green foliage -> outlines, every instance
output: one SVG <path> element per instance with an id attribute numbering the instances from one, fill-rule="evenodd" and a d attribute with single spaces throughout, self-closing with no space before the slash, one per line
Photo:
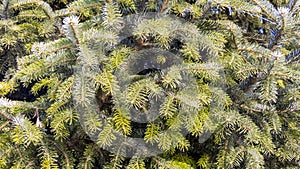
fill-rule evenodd
<path id="1" fill-rule="evenodd" d="M 28 0 L 10 1 L 2 0 L 0 11 L 0 168 L 82 168 L 86 169 L 99 168 L 141 168 L 174 169 L 211 168 L 299 168 L 300 160 L 299 126 L 300 86 L 299 62 L 300 50 L 300 1 L 272 0 L 226 0 L 218 1 L 152 0 L 145 4 L 132 0 L 101 1 L 95 0 L 54 1 Z M 174 54 L 183 60 L 175 65 L 162 53 L 152 58 L 160 65 L 169 64 L 165 69 L 144 74 L 134 72 L 129 68 L 137 66 L 131 59 L 138 59 L 148 48 L 155 48 Z M 162 153 L 151 157 L 137 156 L 125 158 L 128 149 L 137 146 L 129 140 L 136 137 L 157 148 Z M 156 110 L 159 117 L 143 124 L 136 124 L 132 111 L 140 113 L 135 116 L 152 114 L 151 104 L 156 98 L 161 101 Z M 124 37 L 125 21 L 131 21 L 129 37 Z M 106 150 L 119 144 L 115 153 Z M 131 14 L 141 14 L 140 17 L 131 17 Z M 152 17 L 148 12 L 157 12 Z"/>

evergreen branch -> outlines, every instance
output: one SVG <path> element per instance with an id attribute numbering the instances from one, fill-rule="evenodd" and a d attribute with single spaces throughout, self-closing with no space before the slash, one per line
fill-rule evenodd
<path id="1" fill-rule="evenodd" d="M 279 73 L 275 72 L 277 73 L 272 73 L 269 75 L 276 77 L 276 76 L 283 77 L 285 79 L 289 79 L 293 80 L 300 81 L 300 77 L 296 76 L 289 75 L 287 74 Z"/>
<path id="2" fill-rule="evenodd" d="M 168 2 L 168 0 L 164 0 L 162 6 L 160 10 L 160 13 L 163 13 L 167 6 Z"/>
<path id="3" fill-rule="evenodd" d="M 267 18 L 261 16 L 261 14 L 257 14 L 246 11 L 241 11 L 244 13 L 250 16 L 257 17 L 255 18 L 260 18 L 262 23 L 263 21 L 264 23 L 264 21 L 269 23 L 273 25 L 276 25 L 278 23 L 274 21 Z"/>
<path id="4" fill-rule="evenodd" d="M 13 8 L 18 8 L 18 7 L 30 4 L 32 4 L 36 5 L 36 6 L 41 8 L 49 19 L 55 21 L 55 25 L 62 34 L 62 29 L 59 19 L 57 19 L 54 12 L 51 7 L 47 2 L 40 0 L 19 0 L 18 2 L 10 6 Z"/>
<path id="5" fill-rule="evenodd" d="M 46 111 L 47 113 L 50 117 L 56 115 L 54 114 L 58 113 L 61 108 L 70 102 L 70 100 L 65 100 L 67 101 L 59 101 L 55 102 L 52 104 L 51 105 Z"/>
<path id="6" fill-rule="evenodd" d="M 193 70 L 200 71 L 204 70 L 209 71 L 213 71 L 220 70 L 222 67 L 217 63 L 206 63 L 204 64 L 192 64 L 185 66 L 180 67 L 175 70 L 180 71 L 189 71 Z"/>
<path id="7" fill-rule="evenodd" d="M 0 130 L 1 132 L 3 128 L 4 129 L 10 122 L 11 121 L 7 121 L 0 126 Z M 1 116 L 3 113 L 0 112 Z"/>
<path id="8" fill-rule="evenodd" d="M 121 17 L 122 15 L 115 5 L 112 3 L 105 3 L 104 8 L 103 6 L 102 18 L 103 22 L 102 23 L 106 29 L 111 31 L 118 32 L 122 27 L 122 21 Z"/>
<path id="9" fill-rule="evenodd" d="M 55 146 L 57 149 L 58 150 L 61 152 L 66 160 L 66 164 L 65 165 L 66 169 L 72 168 L 73 166 L 71 162 L 71 158 L 70 160 L 69 156 L 62 147 L 59 146 L 57 142 L 56 144 L 56 142 L 52 140 L 47 140 L 50 142 L 55 145 Z"/>
<path id="10" fill-rule="evenodd" d="M 300 48 L 296 49 L 287 55 L 286 56 L 285 60 L 287 64 L 289 64 L 299 59 L 300 57 Z"/>
<path id="11" fill-rule="evenodd" d="M 13 116 L 5 112 L 1 111 L 0 110 L 0 114 L 8 120 L 12 121 L 13 120 Z"/>
<path id="12" fill-rule="evenodd" d="M 0 94 L 9 99 L 0 98 L 0 115 L 2 120 L 0 126 L 0 168 L 82 168 L 86 169 L 103 168 L 111 169 L 154 168 L 185 169 L 196 168 L 196 157 L 200 167 L 213 168 L 299 168 L 299 127 L 297 123 L 299 116 L 299 72 L 297 63 L 299 59 L 299 19 L 300 1 L 266 0 L 220 0 L 216 1 L 208 0 L 187 1 L 177 0 L 151 0 L 144 5 L 141 0 L 106 0 L 73 0 L 67 5 L 67 0 L 61 0 L 57 3 L 39 0 L 3 0 L 0 9 L 0 78 L 4 80 L 0 84 Z M 183 63 L 174 65 L 154 73 L 147 69 L 137 73 L 128 68 L 136 64 L 127 63 L 127 59 L 136 59 L 136 52 L 154 47 L 159 47 L 184 59 Z M 133 137 L 140 136 L 146 143 L 156 146 L 163 151 L 162 155 L 142 159 L 137 156 L 130 159 L 124 158 L 127 152 L 137 148 L 127 138 L 128 134 Z M 161 104 L 156 107 L 162 117 L 150 122 L 146 126 L 132 123 L 128 110 L 133 107 L 150 113 L 157 100 Z M 127 17 L 124 23 L 125 16 L 135 13 L 137 6 L 148 6 L 139 17 Z M 174 58 L 166 60 L 164 56 L 156 63 L 170 65 Z M 124 135 L 125 141 L 118 146 L 118 133 Z M 216 131 L 212 137 L 201 136 L 210 131 Z M 81 122 L 73 109 L 80 108 Z M 154 16 L 146 14 L 152 11 L 160 13 Z M 107 150 L 99 152 L 95 144 Z M 127 31 L 123 24 L 132 23 Z M 45 109 L 32 115 L 36 109 Z M 43 123 L 42 129 L 35 124 Z M 23 100 L 24 94 L 26 100 L 37 100 L 32 102 Z M 29 91 L 35 95 L 26 96 Z M 61 17 L 66 17 L 62 25 Z M 229 89 L 222 90 L 223 85 Z M 17 65 L 13 64 L 17 57 Z"/>
<path id="13" fill-rule="evenodd" d="M 275 110 L 274 113 L 279 113 L 283 114 L 287 113 L 296 112 L 300 111 L 300 108 L 296 108 L 292 109 L 280 110 Z"/>
<path id="14" fill-rule="evenodd" d="M 51 122 L 51 131 L 55 133 L 55 139 L 59 139 L 62 140 L 66 139 L 69 135 L 70 134 L 68 130 L 65 125 L 66 122 L 71 121 L 72 121 L 72 111 L 70 110 L 64 110 L 62 111 L 61 111 L 56 114 Z"/>
<path id="15" fill-rule="evenodd" d="M 72 11 L 73 10 L 79 11 L 85 9 L 92 7 L 96 7 L 102 5 L 103 5 L 104 0 L 103 2 L 103 0 L 98 1 L 100 0 L 80 0 L 76 1 L 73 1 L 73 2 L 69 4 L 67 9 Z"/>
<path id="16" fill-rule="evenodd" d="M 97 145 L 98 144 L 102 147 L 106 147 L 111 146 L 111 145 L 116 138 L 115 134 L 113 133 L 114 129 L 113 128 L 110 124 L 106 124 L 102 131 L 100 132 L 99 137 L 97 141 Z M 119 147 L 121 147 L 120 145 Z"/>
<path id="17" fill-rule="evenodd" d="M 232 168 L 237 167 L 241 167 L 242 163 L 243 163 L 246 151 L 245 147 L 243 146 L 239 146 L 235 148 L 231 147 L 230 146 L 229 153 L 227 155 L 227 159 L 229 159 L 225 162 L 230 166 L 227 167 Z"/>
<path id="18" fill-rule="evenodd" d="M 3 5 L 3 9 L 2 14 L 3 12 L 4 19 L 8 19 L 8 11 L 10 3 L 10 1 L 9 0 L 6 0 L 2 1 Z"/>
<path id="19" fill-rule="evenodd" d="M 166 97 L 161 107 L 160 108 L 160 114 L 164 116 L 165 118 L 169 118 L 173 116 L 176 111 L 177 113 L 177 110 L 175 96 L 170 95 Z"/>
<path id="20" fill-rule="evenodd" d="M 70 27 L 72 31 L 73 35 L 75 39 L 75 44 L 78 45 L 80 44 L 79 41 L 78 37 L 77 37 L 75 29 L 73 25 L 74 24 L 70 24 Z"/>
<path id="21" fill-rule="evenodd" d="M 222 26 L 224 30 L 228 30 L 231 34 L 233 36 L 232 39 L 236 49 L 238 49 L 242 41 L 243 34 L 241 33 L 243 32 L 241 28 L 233 22 L 229 21 L 223 21 L 222 20 L 218 21 Z"/>
<path id="22" fill-rule="evenodd" d="M 115 124 L 117 130 L 122 132 L 125 135 L 130 135 L 131 133 L 131 129 L 132 131 L 130 124 L 130 117 L 126 111 L 122 110 L 115 110 L 115 113 L 113 119 L 112 119 L 115 123 Z"/>
<path id="23" fill-rule="evenodd" d="M 252 67 L 247 68 L 249 67 L 245 67 L 245 68 L 236 72 L 236 74 L 242 74 L 250 72 L 248 76 L 248 77 L 251 76 L 255 75 L 259 72 L 264 72 L 262 68 Z"/>
<path id="24" fill-rule="evenodd" d="M 33 160 L 31 161 L 29 161 L 27 165 L 26 164 L 25 168 L 29 168 L 33 167 L 35 163 L 34 162 L 36 161 Z"/>
<path id="25" fill-rule="evenodd" d="M 0 58 L 1 63 L 0 66 L 0 72 L 1 74 L 5 72 L 11 61 L 11 57 L 10 59 L 9 57 L 4 60 L 4 61 Z"/>
<path id="26" fill-rule="evenodd" d="M 67 45 L 62 45 L 59 47 L 54 49 L 48 50 L 44 50 L 39 52 L 39 55 L 46 55 L 59 51 L 69 49 L 73 47 L 73 45 L 71 44 L 65 44 Z"/>
<path id="27" fill-rule="evenodd" d="M 257 82 L 261 81 L 265 79 L 270 75 L 271 71 L 274 66 L 274 65 L 276 58 L 271 58 L 266 65 L 266 70 L 262 72 L 258 72 L 258 73 L 251 76 L 244 80 L 240 83 L 239 88 L 243 90 L 244 91 L 248 91 L 250 86 L 251 86 Z"/>
<path id="28" fill-rule="evenodd" d="M 221 169 L 227 168 L 227 156 L 229 148 L 229 140 L 226 139 L 224 145 L 223 145 L 221 150 L 219 150 L 219 151 L 217 159 L 217 168 L 219 169 L 223 168 Z"/>
<path id="29" fill-rule="evenodd" d="M 114 154 L 110 156 L 112 156 L 111 162 L 110 160 L 109 164 L 104 166 L 104 169 L 121 169 L 122 167 L 122 163 L 123 163 L 125 159 L 122 155 L 124 149 L 123 148 L 124 143 L 126 147 L 127 146 L 131 146 L 133 145 L 129 145 L 127 142 L 123 142 L 117 147 L 115 148 L 117 148 Z"/>
<path id="30" fill-rule="evenodd" d="M 159 140 L 158 136 L 160 132 L 160 127 L 157 125 L 151 122 L 147 124 L 147 128 L 145 134 L 144 141 L 145 139 L 146 143 L 151 143 L 149 144 L 157 143 Z"/>
<path id="31" fill-rule="evenodd" d="M 67 9 L 62 9 L 54 11 L 55 15 L 55 18 L 59 18 L 66 17 L 68 16 L 77 14 L 78 11 L 81 11 L 79 10 L 74 9 L 74 10 L 69 9 L 71 10 Z"/>
<path id="32" fill-rule="evenodd" d="M 68 16 L 77 14 L 78 12 L 83 11 L 90 8 L 94 8 L 103 6 L 103 0 L 100 0 L 100 2 L 96 0 L 90 0 L 92 1 L 86 0 L 77 0 L 79 1 L 74 1 L 68 5 L 68 8 L 66 8 L 55 11 L 55 18 L 65 17 Z"/>
<path id="33" fill-rule="evenodd" d="M 281 37 L 282 33 L 282 32 L 284 29 L 284 27 L 279 30 L 277 29 L 272 29 L 270 32 L 271 35 L 270 36 L 268 47 L 268 49 L 272 50 L 276 44 L 277 44 Z"/>
<path id="34" fill-rule="evenodd" d="M 24 144 L 26 148 L 27 147 L 31 144 L 35 145 L 40 143 L 42 138 L 42 133 L 39 128 L 38 128 L 34 125 L 26 118 L 23 115 L 19 114 L 16 116 L 15 116 L 12 122 L 15 127 L 13 130 L 13 133 L 12 138 L 15 143 L 19 145 Z"/>
<path id="35" fill-rule="evenodd" d="M 265 0 L 251 0 L 260 7 L 265 13 L 268 17 L 275 21 L 276 21 L 277 25 L 278 23 L 279 25 L 280 21 L 278 16 L 280 16 L 277 10 L 276 9 L 269 1 Z"/>
<path id="36" fill-rule="evenodd" d="M 34 54 L 23 56 L 22 58 L 18 58 L 18 66 L 21 70 L 24 66 L 26 66 L 34 62 L 39 59 L 44 58 L 48 55 L 51 54 L 61 51 L 66 51 L 74 46 L 70 40 L 66 38 L 60 38 L 62 39 L 55 40 L 51 42 L 47 43 L 35 43 L 32 47 L 32 53 Z"/>
<path id="37" fill-rule="evenodd" d="M 82 36 L 80 40 L 80 44 L 84 44 L 89 42 L 93 42 L 93 40 L 96 40 L 96 42 L 100 42 L 104 44 L 101 45 L 108 45 L 115 44 L 117 40 L 117 35 L 114 33 L 113 32 L 102 29 L 99 30 L 94 28 L 92 28 L 88 30 L 84 32 L 83 32 Z"/>
<path id="38" fill-rule="evenodd" d="M 145 164 L 143 160 L 144 159 L 137 158 L 131 158 L 129 163 L 127 167 L 125 168 L 128 169 L 147 169 L 145 168 Z"/>
<path id="39" fill-rule="evenodd" d="M 92 164 L 96 161 L 95 160 L 93 157 L 95 154 L 94 150 L 94 146 L 91 144 L 90 144 L 86 146 L 84 152 L 83 157 L 82 157 L 80 162 L 78 166 L 85 169 L 89 169 L 93 167 L 94 165 Z"/>
<path id="40" fill-rule="evenodd" d="M 262 113 L 263 111 L 251 108 L 243 104 L 238 104 L 240 103 L 233 102 L 234 106 L 238 107 L 245 110 L 252 111 L 250 112 Z"/>
<path id="41" fill-rule="evenodd" d="M 51 68 L 62 65 L 64 63 L 66 64 L 76 60 L 73 58 L 68 59 L 62 58 L 62 60 L 56 59 L 58 60 L 49 60 L 52 62 L 46 62 L 46 59 L 40 60 L 29 65 L 22 69 L 16 73 L 16 77 L 26 84 L 27 84 L 33 81 L 46 76 L 52 72 L 52 70 Z"/>
<path id="42" fill-rule="evenodd" d="M 18 2 L 11 5 L 12 8 L 18 8 L 18 7 L 30 4 L 33 4 L 37 6 L 42 8 L 47 16 L 50 18 L 53 18 L 54 14 L 53 10 L 52 9 L 49 4 L 43 1 L 37 0 L 18 0 L 20 1 L 16 1 Z"/>
<path id="43" fill-rule="evenodd" d="M 264 78 L 266 78 L 266 75 L 264 74 L 263 73 L 263 78 L 260 78 L 258 80 L 258 75 L 256 74 L 254 75 L 249 77 L 242 81 L 239 86 L 240 89 L 246 92 L 250 87 L 251 86 L 257 82 L 258 81 L 263 79 Z"/>
<path id="44" fill-rule="evenodd" d="M 72 76 L 67 79 L 60 85 L 59 86 L 57 89 L 56 94 L 56 100 L 59 101 L 66 101 L 71 99 L 72 94 L 71 91 L 72 93 L 72 88 L 74 84 L 74 77 Z"/>
<path id="45" fill-rule="evenodd" d="M 211 10 L 212 2 L 213 1 L 207 1 L 205 5 L 203 6 L 202 13 L 203 16 L 209 11 Z"/>
<path id="46" fill-rule="evenodd" d="M 270 57 L 271 56 L 270 52 L 271 51 L 260 46 L 258 46 L 254 44 L 250 45 L 244 46 L 246 47 L 242 46 L 238 47 L 238 51 L 246 51 L 250 53 L 257 53 L 267 57 Z"/>
<path id="47" fill-rule="evenodd" d="M 0 108 L 4 108 L 9 109 L 17 108 L 34 109 L 34 110 L 39 109 L 46 109 L 42 107 L 38 107 L 33 104 L 34 103 L 30 103 L 23 101 L 25 102 L 21 101 L 12 101 L 8 99 L 4 98 L 1 97 L 0 100 Z M 6 115 L 4 115 L 8 112 L 2 112 L 4 116 L 10 117 L 14 117 L 8 114 Z"/>
<path id="48" fill-rule="evenodd" d="M 58 168 L 57 160 L 58 154 L 49 148 L 53 148 L 48 144 L 47 144 L 42 140 L 41 139 L 41 144 L 39 148 L 39 153 L 40 151 L 39 155 L 42 159 L 41 168 L 45 168 L 47 169 L 54 168 Z"/>
<path id="49" fill-rule="evenodd" d="M 231 32 L 233 36 L 232 35 L 233 39 L 233 42 L 235 46 L 235 48 L 239 50 L 244 50 L 240 48 L 239 49 L 238 38 L 236 35 L 234 30 L 232 29 L 230 29 Z"/>
<path id="50" fill-rule="evenodd" d="M 298 0 L 289 0 L 288 4 L 285 6 L 291 10 L 289 11 L 292 11 L 296 5 L 296 4 Z"/>
<path id="51" fill-rule="evenodd" d="M 19 16 L 18 14 L 18 18 L 27 19 L 36 18 L 45 20 L 49 17 L 42 11 L 36 10 L 27 10 L 25 11 L 20 11 Z"/>
<path id="52" fill-rule="evenodd" d="M 85 130 L 89 132 L 94 133 L 99 131 L 103 125 L 102 122 L 104 121 L 99 117 L 101 116 L 95 116 L 95 112 L 91 112 L 91 110 L 89 110 L 90 111 L 89 113 L 85 113 L 84 118 L 85 122 L 84 124 L 86 129 Z M 106 132 L 104 131 L 102 130 L 102 132 Z M 92 111 L 96 111 L 94 110 L 92 110 Z M 108 133 L 111 134 L 113 133 Z"/>
<path id="53" fill-rule="evenodd" d="M 249 148 L 251 149 L 247 149 L 247 153 L 246 157 L 249 162 L 248 162 L 246 167 L 250 169 L 253 168 L 263 168 L 264 166 L 264 162 L 263 158 L 264 158 L 259 151 L 255 148 Z"/>
<path id="54" fill-rule="evenodd" d="M 114 84 L 115 78 L 111 72 L 109 72 L 105 69 L 106 70 L 103 70 L 101 74 L 97 74 L 95 78 L 95 82 L 98 83 L 103 91 L 107 92 L 107 96 L 109 94 L 113 94 L 114 90 L 114 88 L 118 88 L 117 87 L 115 82 Z"/>
<path id="55" fill-rule="evenodd" d="M 256 14 L 256 15 L 261 13 L 261 9 L 258 6 L 245 1 L 235 0 L 229 0 L 222 2 L 221 5 L 226 7 L 229 8 L 234 8 L 230 10 L 236 10 L 238 12 L 244 12 L 248 14 L 248 13 L 252 13 L 249 15 L 253 14 L 252 15 Z"/>

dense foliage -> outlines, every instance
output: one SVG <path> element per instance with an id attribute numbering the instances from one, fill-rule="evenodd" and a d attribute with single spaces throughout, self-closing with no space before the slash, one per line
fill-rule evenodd
<path id="1" fill-rule="evenodd" d="M 61 0 L 1 0 L 0 17 L 0 169 L 13 168 L 114 168 L 176 168 L 180 169 L 191 168 L 300 168 L 300 163 L 300 69 L 299 65 L 300 49 L 300 0 L 145 0 L 77 0 L 73 1 Z M 130 61 L 152 48 L 173 54 L 182 59 L 181 63 L 172 64 L 164 70 L 154 67 L 149 70 L 138 72 L 131 72 L 126 66 L 133 66 Z M 136 147 L 125 141 L 129 138 L 142 138 L 147 144 L 154 145 L 163 152 L 158 155 L 148 156 L 139 154 L 132 157 L 125 156 L 129 148 Z M 137 110 L 141 113 L 152 113 L 148 110 L 153 98 L 158 98 L 163 101 L 159 106 L 159 116 L 155 120 L 140 124 L 133 121 L 133 117 L 130 110 Z M 124 21 L 130 20 L 132 25 L 124 38 Z M 167 56 L 154 57 L 160 63 L 171 63 Z M 193 77 L 193 81 L 186 88 L 185 77 Z M 128 86 L 122 86 L 123 81 L 132 81 Z"/>

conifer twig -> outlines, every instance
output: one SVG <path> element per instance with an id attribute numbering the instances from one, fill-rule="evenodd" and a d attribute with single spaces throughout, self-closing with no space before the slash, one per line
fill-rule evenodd
<path id="1" fill-rule="evenodd" d="M 13 119 L 10 114 L 5 113 L 5 112 L 0 111 L 0 115 L 1 115 L 7 119 L 11 121 L 13 120 Z"/>
<path id="2" fill-rule="evenodd" d="M 164 1 L 160 10 L 160 13 L 164 13 L 163 12 L 167 6 L 168 2 L 168 0 L 164 0 Z"/>
<path id="3" fill-rule="evenodd" d="M 0 126 L 0 131 L 7 126 L 10 122 L 11 121 L 6 121 L 5 123 Z"/>

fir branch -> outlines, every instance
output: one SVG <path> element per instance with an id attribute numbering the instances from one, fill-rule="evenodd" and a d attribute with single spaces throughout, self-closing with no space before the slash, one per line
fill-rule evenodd
<path id="1" fill-rule="evenodd" d="M 298 57 L 299 1 L 290 0 L 289 2 L 260 0 L 246 1 L 230 0 L 214 1 L 184 1 L 152 0 L 147 4 L 149 8 L 141 13 L 142 17 L 133 17 L 133 29 L 130 29 L 130 36 L 120 42 L 124 32 L 119 32 L 123 27 L 122 17 L 135 12 L 135 5 L 141 5 L 138 0 L 123 1 L 74 0 L 65 7 L 66 0 L 56 4 L 37 0 L 4 1 L 1 6 L 0 37 L 1 72 L 5 75 L 4 82 L 0 82 L 0 91 L 4 98 L 0 99 L 1 132 L 0 141 L 0 168 L 37 168 L 98 168 L 166 168 L 175 169 L 192 168 L 194 159 L 199 159 L 199 165 L 209 168 L 270 168 L 299 167 L 299 148 L 297 140 L 299 133 L 297 122 L 299 107 L 299 84 Z M 153 47 L 157 47 L 183 58 L 184 62 L 169 67 L 154 74 L 139 75 L 129 74 L 127 59 L 136 58 L 134 53 Z M 163 151 L 161 156 L 141 158 L 137 156 L 126 159 L 124 148 L 136 148 L 128 141 L 115 146 L 121 130 L 126 140 L 130 136 L 140 136 L 148 143 L 159 148 Z M 161 117 L 139 128 L 131 121 L 130 108 L 142 109 L 149 114 L 153 98 L 162 100 L 158 106 Z M 24 83 L 26 92 L 30 90 L 34 95 L 31 99 L 36 101 L 17 101 L 20 88 Z M 152 17 L 146 13 L 152 10 L 164 14 L 169 4 L 171 9 L 162 16 Z M 215 131 L 212 136 L 200 144 L 198 139 L 208 131 Z M 102 149 L 113 148 L 116 154 L 104 151 L 105 155 L 100 155 L 96 145 Z M 6 59 L 13 60 L 17 58 L 17 70 L 9 63 Z M 43 123 L 43 128 L 39 128 L 34 123 Z M 229 90 L 224 90 L 214 85 L 224 86 Z M 36 116 L 30 116 L 38 109 Z M 186 83 L 190 76 L 193 80 Z M 183 129 L 188 135 L 182 135 Z M 65 18 L 63 25 L 60 18 Z M 28 55 L 30 47 L 32 54 Z M 168 17 L 174 13 L 175 17 Z M 74 106 L 80 110 L 73 110 Z M 127 82 L 131 83 L 124 87 Z M 97 145 L 90 142 L 95 141 Z"/>
<path id="2" fill-rule="evenodd" d="M 46 15 L 50 18 L 53 18 L 54 14 L 52 9 L 49 4 L 43 1 L 37 0 L 18 0 L 20 1 L 16 1 L 18 2 L 13 4 L 9 7 L 14 8 L 19 8 L 21 6 L 32 4 L 36 5 L 36 6 L 40 7 L 44 10 Z"/>
<path id="3" fill-rule="evenodd" d="M 168 2 L 168 0 L 164 0 L 162 6 L 160 10 L 160 13 L 163 13 L 167 6 Z"/>
<path id="4" fill-rule="evenodd" d="M 287 55 L 286 56 L 285 60 L 287 64 L 289 64 L 293 62 L 298 60 L 300 56 L 300 48 L 299 48 L 297 49 L 296 49 Z"/>
<path id="5" fill-rule="evenodd" d="M 269 1 L 265 0 L 251 0 L 260 7 L 266 14 L 266 15 L 278 24 L 280 23 L 280 19 L 279 15 L 280 16 L 277 10 Z"/>
<path id="6" fill-rule="evenodd" d="M 10 0 L 3 0 L 2 2 L 3 8 L 2 6 L 3 9 L 2 14 L 4 17 L 2 18 L 7 19 L 8 19 L 9 15 L 8 17 L 8 13 L 10 2 Z"/>
<path id="7" fill-rule="evenodd" d="M 270 32 L 271 35 L 270 36 L 268 47 L 268 49 L 272 50 L 274 47 L 278 42 L 281 37 L 282 32 L 284 29 L 284 27 L 280 29 L 281 30 L 276 29 L 272 29 Z M 284 22 L 283 25 L 284 26 Z"/>
<path id="8" fill-rule="evenodd" d="M 285 6 L 290 9 L 291 12 L 294 8 L 298 0 L 289 0 L 288 4 Z"/>
<path id="9" fill-rule="evenodd" d="M 0 126 L 0 130 L 1 132 L 3 128 L 4 129 L 10 122 L 11 121 L 7 121 Z M 4 113 L 0 113 L 2 115 Z"/>
<path id="10" fill-rule="evenodd" d="M 56 149 L 60 151 L 63 155 L 66 161 L 65 165 L 64 163 L 65 166 L 63 167 L 67 168 L 65 169 L 72 168 L 74 165 L 71 158 L 68 153 L 67 153 L 65 148 L 64 148 L 56 142 L 52 140 L 47 140 L 50 142 L 55 145 Z"/>

